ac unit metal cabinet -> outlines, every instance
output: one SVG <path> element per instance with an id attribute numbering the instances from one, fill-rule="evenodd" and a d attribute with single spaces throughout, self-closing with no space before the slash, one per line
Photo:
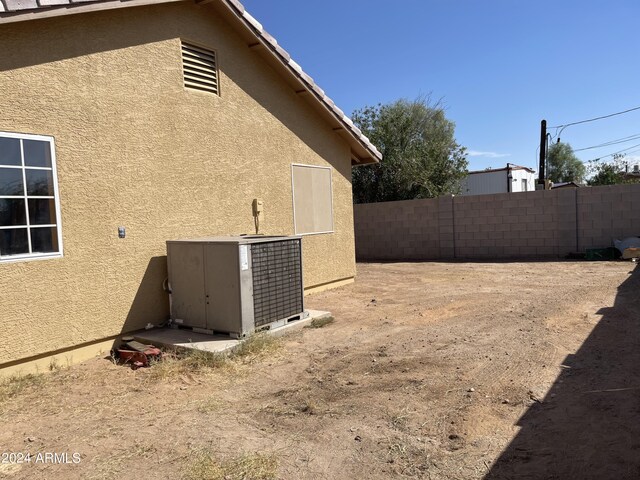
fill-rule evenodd
<path id="1" fill-rule="evenodd" d="M 240 236 L 236 237 L 216 237 L 167 241 L 168 271 L 172 294 L 171 319 L 178 325 L 193 327 L 195 331 L 225 332 L 235 336 L 241 336 L 274 322 L 284 322 L 297 316 L 302 317 L 304 310 L 303 293 L 301 236 Z"/>

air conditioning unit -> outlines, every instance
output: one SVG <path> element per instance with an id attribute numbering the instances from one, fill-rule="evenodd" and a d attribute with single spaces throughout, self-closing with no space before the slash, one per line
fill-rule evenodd
<path id="1" fill-rule="evenodd" d="M 171 319 L 174 324 L 190 327 L 195 331 L 207 333 L 227 333 L 234 337 L 243 336 L 256 330 L 283 325 L 290 321 L 304 317 L 301 241 L 300 236 L 256 236 L 216 237 L 167 241 L 168 274 L 171 291 Z"/>

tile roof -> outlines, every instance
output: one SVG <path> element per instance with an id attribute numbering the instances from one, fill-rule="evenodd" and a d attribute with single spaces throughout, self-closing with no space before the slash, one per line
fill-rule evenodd
<path id="1" fill-rule="evenodd" d="M 0 12 L 15 13 L 36 10 L 48 9 L 54 7 L 67 6 L 79 4 L 94 3 L 104 3 L 99 0 L 0 0 Z"/>
<path id="2" fill-rule="evenodd" d="M 378 150 L 352 121 L 296 62 L 292 59 L 290 54 L 278 44 L 277 40 L 265 30 L 261 24 L 252 16 L 248 13 L 240 1 L 236 0 L 213 0 L 225 4 L 269 49 L 304 85 L 313 96 L 338 119 L 350 134 L 366 151 L 371 159 L 364 159 L 363 163 L 374 163 L 382 159 L 382 155 Z M 163 3 L 180 0 L 0 0 L 0 24 L 38 18 L 47 13 L 51 15 L 63 15 L 91 10 L 116 8 L 124 8 L 130 6 Z M 200 0 L 200 3 L 207 3 L 211 0 Z"/>

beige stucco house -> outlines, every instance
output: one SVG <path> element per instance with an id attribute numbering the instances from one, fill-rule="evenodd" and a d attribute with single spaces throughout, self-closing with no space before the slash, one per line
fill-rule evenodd
<path id="1" fill-rule="evenodd" d="M 264 206 L 258 229 L 265 234 L 303 234 L 304 282 L 307 291 L 352 281 L 355 273 L 351 180 L 351 167 L 379 161 L 380 153 L 262 27 L 236 0 L 134 0 L 128 1 L 0 0 L 0 273 L 2 340 L 0 344 L 0 373 L 36 363 L 42 368 L 55 356 L 60 361 L 79 361 L 101 348 L 107 350 L 116 335 L 166 320 L 169 300 L 161 285 L 166 276 L 166 241 L 174 238 L 255 233 L 252 200 L 261 198 Z M 292 191 L 294 182 L 306 187 Z"/>

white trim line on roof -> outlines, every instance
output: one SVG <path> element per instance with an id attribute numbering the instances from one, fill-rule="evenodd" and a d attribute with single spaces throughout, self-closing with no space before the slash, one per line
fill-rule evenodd
<path id="1" fill-rule="evenodd" d="M 535 170 L 531 169 L 528 167 L 518 166 L 513 167 L 504 167 L 496 169 L 490 169 L 470 171 L 467 172 L 467 175 L 500 172 L 512 170 L 525 170 L 529 173 L 535 173 Z"/>

